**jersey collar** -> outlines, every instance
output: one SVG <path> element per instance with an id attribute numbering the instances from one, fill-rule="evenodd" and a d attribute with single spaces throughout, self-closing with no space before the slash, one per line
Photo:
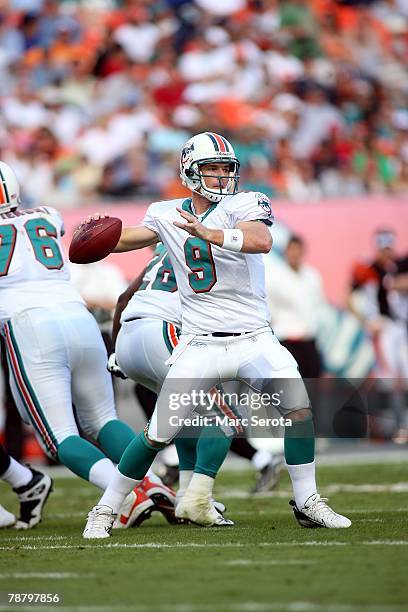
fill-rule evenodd
<path id="1" fill-rule="evenodd" d="M 183 210 L 188 212 L 193 215 L 201 221 L 199 222 L 203 222 L 208 215 L 216 208 L 217 204 L 215 203 L 210 206 L 200 219 L 198 215 L 194 212 L 192 205 L 192 200 L 193 199 L 189 198 L 183 201 L 182 208 Z"/>

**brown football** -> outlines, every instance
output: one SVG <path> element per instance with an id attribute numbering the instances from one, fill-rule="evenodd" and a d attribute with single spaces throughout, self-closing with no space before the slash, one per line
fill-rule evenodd
<path id="1" fill-rule="evenodd" d="M 75 231 L 69 249 L 69 258 L 71 262 L 79 264 L 93 263 L 102 259 L 111 253 L 119 241 L 122 229 L 122 221 L 114 217 L 104 217 L 85 224 Z"/>

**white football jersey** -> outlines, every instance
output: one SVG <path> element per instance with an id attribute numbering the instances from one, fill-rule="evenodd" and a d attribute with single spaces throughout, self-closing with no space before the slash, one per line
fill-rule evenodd
<path id="1" fill-rule="evenodd" d="M 268 324 L 270 318 L 266 300 L 264 267 L 262 255 L 233 252 L 211 244 L 199 238 L 191 236 L 185 231 L 173 225 L 174 221 L 184 222 L 176 208 L 181 208 L 193 214 L 191 199 L 154 202 L 149 208 L 143 221 L 143 225 L 156 232 L 166 247 L 172 262 L 179 291 L 182 309 L 182 333 L 196 334 L 218 332 L 236 332 L 251 331 Z M 215 229 L 232 229 L 240 222 L 260 220 L 271 226 L 273 219 L 269 199 L 264 194 L 252 192 L 243 192 L 223 198 L 218 204 L 214 204 L 199 218 L 205 226 Z"/>
<path id="2" fill-rule="evenodd" d="M 163 245 L 158 245 L 154 256 L 147 266 L 140 287 L 135 293 L 122 313 L 121 318 L 121 323 L 136 317 L 145 317 L 158 319 L 172 323 L 181 328 L 181 307 L 180 300 L 173 268 L 166 249 Z"/>
<path id="3" fill-rule="evenodd" d="M 61 242 L 61 237 L 64 231 L 62 217 L 55 209 L 48 207 L 41 207 L 33 209 L 0 214 L 0 321 L 4 321 L 29 308 L 51 306 L 71 302 L 84 302 L 70 281 L 70 275 Z"/>

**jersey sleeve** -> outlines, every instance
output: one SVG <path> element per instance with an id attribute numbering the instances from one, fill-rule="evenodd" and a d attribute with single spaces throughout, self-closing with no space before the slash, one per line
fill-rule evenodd
<path id="1" fill-rule="evenodd" d="M 54 208 L 53 207 L 45 206 L 47 207 L 42 207 L 44 211 L 52 217 L 52 220 L 61 236 L 64 236 L 65 232 L 65 226 L 63 218 L 60 212 Z"/>
<path id="2" fill-rule="evenodd" d="M 157 228 L 155 211 L 156 207 L 154 202 L 148 208 L 142 222 L 142 225 L 155 232 L 156 233 L 158 233 L 158 228 Z"/>
<path id="3" fill-rule="evenodd" d="M 245 192 L 240 194 L 235 198 L 231 198 L 230 205 L 230 213 L 233 226 L 241 222 L 254 221 L 261 221 L 270 227 L 273 223 L 274 219 L 269 198 L 265 194 L 258 192 Z"/>

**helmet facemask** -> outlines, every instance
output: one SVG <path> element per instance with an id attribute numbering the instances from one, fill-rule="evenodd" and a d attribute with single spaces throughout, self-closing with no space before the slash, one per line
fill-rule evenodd
<path id="1" fill-rule="evenodd" d="M 239 168 L 240 164 L 236 158 L 223 160 L 218 157 L 213 159 L 206 159 L 195 162 L 185 172 L 189 180 L 192 190 L 213 202 L 218 202 L 227 195 L 232 195 L 238 192 L 239 174 Z M 219 165 L 228 164 L 230 168 L 228 175 L 224 174 L 213 174 L 203 171 L 203 167 L 210 164 Z M 218 185 L 214 187 L 207 185 L 207 179 L 213 179 L 217 179 Z"/>

